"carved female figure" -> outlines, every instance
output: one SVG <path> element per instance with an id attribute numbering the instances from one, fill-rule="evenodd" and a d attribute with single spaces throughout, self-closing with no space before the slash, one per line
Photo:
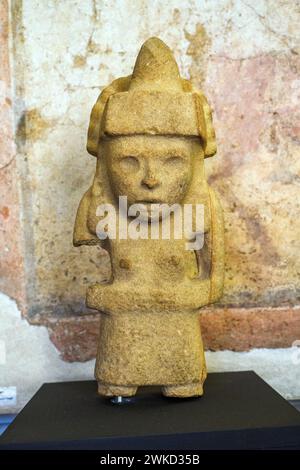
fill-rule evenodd
<path id="1" fill-rule="evenodd" d="M 199 308 L 218 300 L 222 294 L 224 262 L 222 210 L 215 194 L 205 181 L 204 158 L 212 156 L 216 151 L 210 108 L 203 94 L 195 90 L 190 82 L 181 78 L 176 62 L 169 48 L 159 39 L 151 38 L 141 47 L 132 75 L 118 79 L 102 91 L 91 113 L 87 150 L 98 159 L 93 184 L 83 197 L 77 212 L 74 234 L 74 246 L 99 244 L 110 253 L 112 275 L 109 283 L 89 286 L 87 293 L 87 305 L 101 312 L 100 337 L 95 372 L 99 394 L 106 396 L 133 396 L 141 385 L 161 385 L 163 395 L 178 397 L 199 396 L 203 394 L 203 384 L 206 377 L 206 368 L 199 322 Z M 112 204 L 125 225 L 130 223 L 130 215 L 119 210 L 118 201 L 119 196 L 127 196 L 128 205 L 139 203 L 146 208 L 146 225 L 151 221 L 150 208 L 152 204 L 202 204 L 204 208 L 203 247 L 199 250 L 187 250 L 185 238 L 123 238 L 116 229 L 116 236 L 100 240 L 97 234 L 97 208 L 102 204 Z M 160 213 L 156 223 L 163 223 Z"/>

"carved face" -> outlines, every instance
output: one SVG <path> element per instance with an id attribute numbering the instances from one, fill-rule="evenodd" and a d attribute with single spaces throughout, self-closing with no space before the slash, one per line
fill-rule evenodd
<path id="1" fill-rule="evenodd" d="M 108 174 L 115 197 L 122 196 L 127 196 L 129 205 L 136 203 L 150 204 L 155 203 L 165 203 L 169 204 L 180 203 L 188 190 L 192 175 L 192 139 L 177 137 L 155 136 L 146 136 L 125 136 L 110 138 L 104 142 L 104 150 Z"/>

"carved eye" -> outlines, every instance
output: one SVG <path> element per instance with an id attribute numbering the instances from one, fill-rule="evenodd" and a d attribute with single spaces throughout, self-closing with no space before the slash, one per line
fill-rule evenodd
<path id="1" fill-rule="evenodd" d="M 168 157 L 165 161 L 165 164 L 172 166 L 178 166 L 183 164 L 184 163 L 184 159 L 182 157 L 178 156 L 170 156 L 172 157 Z"/>
<path id="2" fill-rule="evenodd" d="M 119 161 L 122 168 L 127 171 L 137 171 L 139 168 L 139 162 L 137 158 L 133 156 L 127 156 L 120 158 L 120 160 Z"/>

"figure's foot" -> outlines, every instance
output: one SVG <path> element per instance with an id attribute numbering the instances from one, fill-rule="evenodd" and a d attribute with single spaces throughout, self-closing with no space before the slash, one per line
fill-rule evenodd
<path id="1" fill-rule="evenodd" d="M 197 383 L 193 383 L 181 385 L 176 385 L 166 386 L 162 387 L 162 394 L 167 397 L 173 397 L 186 398 L 191 397 L 202 396 L 203 394 L 203 384 L 199 382 L 195 382 Z"/>
<path id="2" fill-rule="evenodd" d="M 102 396 L 111 397 L 131 397 L 135 395 L 137 391 L 137 387 L 133 386 L 124 386 L 118 385 L 106 384 L 99 382 L 98 383 L 98 394 Z"/>

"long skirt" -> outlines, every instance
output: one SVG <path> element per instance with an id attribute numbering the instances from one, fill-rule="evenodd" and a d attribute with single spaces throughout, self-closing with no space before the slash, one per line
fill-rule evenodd
<path id="1" fill-rule="evenodd" d="M 137 314 L 130 313 L 116 314 L 101 314 L 100 335 L 95 371 L 95 377 L 99 383 L 123 386 L 164 385 L 182 385 L 203 382 L 206 374 L 206 368 L 198 312 L 172 313 L 153 312 Z"/>

